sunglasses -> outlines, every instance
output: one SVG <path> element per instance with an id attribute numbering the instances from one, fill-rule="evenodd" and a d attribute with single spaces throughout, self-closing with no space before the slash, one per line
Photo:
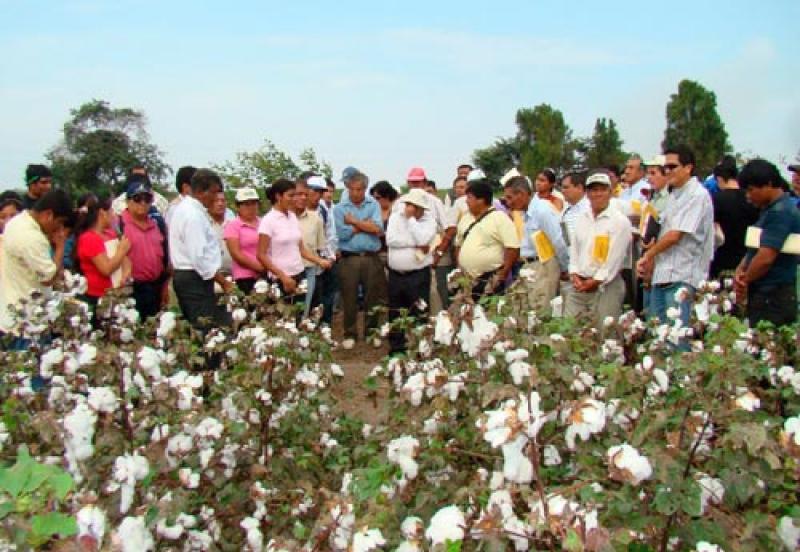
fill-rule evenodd
<path id="1" fill-rule="evenodd" d="M 144 203 L 149 204 L 153 202 L 153 196 L 149 194 L 140 194 L 142 195 L 137 195 L 131 198 L 131 202 L 132 201 L 136 203 Z"/>
<path id="2" fill-rule="evenodd" d="M 666 171 L 671 171 L 681 166 L 680 164 L 665 164 L 662 168 Z"/>

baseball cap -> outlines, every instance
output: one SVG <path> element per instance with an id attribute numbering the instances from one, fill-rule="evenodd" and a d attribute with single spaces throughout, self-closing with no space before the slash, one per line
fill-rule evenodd
<path id="1" fill-rule="evenodd" d="M 790 172 L 800 173 L 800 164 L 792 164 L 794 165 L 790 165 L 787 167 Z"/>
<path id="2" fill-rule="evenodd" d="M 235 196 L 235 201 L 238 203 L 249 201 L 261 201 L 256 190 L 250 187 L 245 187 L 237 190 Z"/>
<path id="3" fill-rule="evenodd" d="M 428 180 L 427 179 L 424 169 L 417 167 L 413 167 L 409 172 L 407 177 L 407 181 L 416 182 Z"/>
<path id="4" fill-rule="evenodd" d="M 486 178 L 486 176 L 484 172 L 480 169 L 474 169 L 468 174 L 467 179 L 468 182 L 476 180 L 481 180 Z"/>
<path id="5" fill-rule="evenodd" d="M 307 186 L 311 189 L 319 191 L 323 191 L 327 190 L 327 183 L 324 177 L 315 175 L 308 178 L 307 182 Z"/>
<path id="6" fill-rule="evenodd" d="M 152 189 L 147 183 L 144 179 L 132 179 L 128 184 L 126 190 L 126 197 L 129 199 L 141 194 L 145 193 L 152 194 Z"/>
<path id="7" fill-rule="evenodd" d="M 513 178 L 518 177 L 523 175 L 515 168 L 511 168 L 510 170 L 506 172 L 500 180 L 501 185 L 504 186 L 509 181 Z"/>
<path id="8" fill-rule="evenodd" d="M 645 162 L 645 166 L 652 166 L 663 167 L 666 163 L 666 158 L 664 154 L 659 154 L 648 160 Z"/>
<path id="9" fill-rule="evenodd" d="M 589 176 L 586 182 L 586 186 L 587 188 L 595 184 L 600 184 L 611 188 L 611 182 L 609 176 L 605 173 L 599 172 Z"/>
<path id="10" fill-rule="evenodd" d="M 360 172 L 357 168 L 352 166 L 347 166 L 342 172 L 341 181 L 346 183 L 352 176 Z"/>
<path id="11" fill-rule="evenodd" d="M 415 205 L 424 209 L 428 209 L 430 205 L 429 202 L 428 193 L 421 189 L 417 188 L 418 189 L 412 189 L 403 197 L 402 201 L 405 203 L 409 203 Z"/>

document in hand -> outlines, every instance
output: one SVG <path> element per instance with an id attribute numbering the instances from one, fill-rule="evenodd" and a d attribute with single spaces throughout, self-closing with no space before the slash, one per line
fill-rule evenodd
<path id="1" fill-rule="evenodd" d="M 800 234 L 791 233 L 786 239 L 780 251 L 782 253 L 796 255 L 800 255 Z M 745 238 L 745 247 L 756 249 L 760 248 L 762 229 L 751 225 L 747 230 Z"/>

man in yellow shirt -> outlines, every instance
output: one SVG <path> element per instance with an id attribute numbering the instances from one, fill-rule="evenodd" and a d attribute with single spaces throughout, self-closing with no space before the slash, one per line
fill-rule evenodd
<path id="1" fill-rule="evenodd" d="M 462 217 L 458 224 L 457 241 L 458 248 L 457 257 L 459 267 L 473 279 L 472 296 L 475 301 L 484 293 L 491 294 L 503 293 L 505 287 L 505 283 L 519 255 L 520 241 L 513 222 L 506 214 L 495 210 L 492 206 L 492 187 L 486 178 L 469 182 L 466 194 L 466 200 L 469 212 Z"/>

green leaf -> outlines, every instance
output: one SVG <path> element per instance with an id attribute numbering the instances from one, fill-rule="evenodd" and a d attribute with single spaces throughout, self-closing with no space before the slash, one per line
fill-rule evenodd
<path id="1" fill-rule="evenodd" d="M 13 504 L 9 502 L 3 502 L 1 503 L 0 504 L 0 520 L 1 520 L 7 516 L 7 515 L 13 511 Z"/>
<path id="2" fill-rule="evenodd" d="M 26 445 L 21 445 L 18 450 L 17 458 L 15 463 L 11 468 L 5 469 L 0 469 L 0 490 L 3 490 L 14 498 L 17 498 L 20 493 L 25 487 L 31 473 L 34 462 L 30 456 Z"/>
<path id="3" fill-rule="evenodd" d="M 67 537 L 77 534 L 78 530 L 78 526 L 75 518 L 58 512 L 49 512 L 49 513 L 34 516 L 31 521 L 31 528 L 35 537 L 50 537 L 56 535 Z"/>
<path id="4" fill-rule="evenodd" d="M 679 493 L 675 492 L 668 486 L 661 485 L 656 488 L 656 493 L 653 501 L 653 505 L 657 512 L 667 515 L 670 515 L 677 511 L 680 506 L 680 497 Z"/>
<path id="5" fill-rule="evenodd" d="M 573 529 L 569 529 L 565 538 L 562 544 L 562 548 L 570 552 L 582 552 L 584 549 L 583 543 L 580 538 L 577 532 Z"/>
<path id="6" fill-rule="evenodd" d="M 460 552 L 462 547 L 462 541 L 452 541 L 448 539 L 446 542 L 446 552 Z"/>
<path id="7" fill-rule="evenodd" d="M 700 516 L 702 513 L 700 497 L 701 491 L 699 484 L 693 481 L 687 481 L 682 493 L 680 493 L 680 503 L 682 511 L 691 516 Z"/>

